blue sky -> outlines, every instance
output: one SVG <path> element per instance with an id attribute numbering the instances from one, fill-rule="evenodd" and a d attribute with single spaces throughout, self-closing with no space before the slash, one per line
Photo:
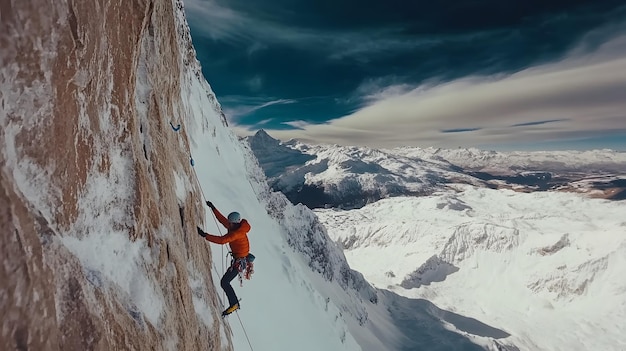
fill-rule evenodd
<path id="1" fill-rule="evenodd" d="M 289 0 L 186 0 L 185 5 L 195 47 L 205 75 L 217 96 L 231 125 L 241 134 L 250 134 L 262 128 L 274 137 L 284 140 L 295 138 L 308 142 L 379 147 L 411 146 L 476 147 L 495 149 L 574 149 L 607 148 L 626 150 L 626 6 L 623 1 L 535 0 L 496 1 L 492 0 L 421 1 Z"/>

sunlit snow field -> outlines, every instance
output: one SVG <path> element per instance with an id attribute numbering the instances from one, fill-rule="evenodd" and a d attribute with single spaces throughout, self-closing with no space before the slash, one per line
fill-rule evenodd
<path id="1" fill-rule="evenodd" d="M 315 211 L 327 228 L 330 236 L 344 246 L 346 256 L 352 268 L 362 273 L 376 287 L 390 290 L 404 297 L 429 300 L 438 307 L 483 322 L 511 335 L 506 339 L 523 350 L 626 350 L 626 278 L 626 202 L 591 199 L 578 194 L 551 192 L 521 193 L 512 191 L 459 186 L 455 189 L 425 197 L 401 197 L 382 200 L 360 209 L 345 211 L 327 209 Z"/>

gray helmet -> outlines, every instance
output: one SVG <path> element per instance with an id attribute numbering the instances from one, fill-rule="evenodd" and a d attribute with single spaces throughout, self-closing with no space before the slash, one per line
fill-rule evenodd
<path id="1" fill-rule="evenodd" d="M 239 213 L 237 212 L 231 212 L 228 216 L 228 221 L 231 223 L 235 224 L 239 224 L 241 221 L 241 217 Z"/>

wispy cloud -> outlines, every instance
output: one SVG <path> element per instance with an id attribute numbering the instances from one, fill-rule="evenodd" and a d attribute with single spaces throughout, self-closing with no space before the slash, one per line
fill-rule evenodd
<path id="1" fill-rule="evenodd" d="M 357 99 L 365 102 L 369 104 L 405 94 L 415 89 L 414 87 L 406 83 L 401 83 L 403 78 L 392 76 L 386 77 L 368 78 L 358 87 L 353 95 L 353 99 Z"/>
<path id="2" fill-rule="evenodd" d="M 393 87 L 382 88 L 379 96 L 372 92 L 365 94 L 363 99 L 371 103 L 354 113 L 322 125 L 300 125 L 301 131 L 271 131 L 277 137 L 286 139 L 293 138 L 320 142 L 387 147 L 403 145 L 455 147 L 459 145 L 474 146 L 552 140 L 584 136 L 599 135 L 610 132 L 626 131 L 626 34 L 598 46 L 596 51 L 589 53 L 574 50 L 575 55 L 571 55 L 561 61 L 531 68 L 503 77 L 469 77 L 434 86 L 397 89 Z M 441 131 L 473 131 L 470 133 L 446 133 Z"/>
<path id="3" fill-rule="evenodd" d="M 282 124 L 290 126 L 293 128 L 303 130 L 308 126 L 310 125 L 310 124 L 304 121 L 289 121 Z"/>
<path id="4" fill-rule="evenodd" d="M 401 35 L 404 27 L 364 28 L 358 30 L 326 30 L 287 25 L 278 21 L 273 21 L 235 10 L 213 0 L 189 0 L 185 2 L 189 20 L 206 35 L 213 39 L 249 46 L 248 53 L 249 55 L 271 44 L 278 44 L 300 49 L 326 53 L 328 59 L 342 59 L 348 57 L 363 61 L 369 61 L 377 55 L 387 55 L 391 52 L 395 52 L 414 49 L 418 47 L 429 47 L 437 44 L 452 37 L 434 36 L 414 36 L 410 37 Z M 454 35 L 459 40 L 463 41 L 482 33 L 473 33 L 469 36 L 463 35 Z"/>
<path id="5" fill-rule="evenodd" d="M 223 106 L 227 105 L 231 107 L 223 107 L 223 111 L 229 120 L 236 123 L 240 118 L 256 111 L 273 105 L 297 103 L 297 100 L 289 99 L 269 99 L 256 97 L 240 96 L 226 96 L 220 99 L 223 105 Z"/>

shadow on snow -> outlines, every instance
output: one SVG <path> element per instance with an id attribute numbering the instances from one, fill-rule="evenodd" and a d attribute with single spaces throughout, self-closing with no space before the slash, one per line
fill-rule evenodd
<path id="1" fill-rule="evenodd" d="M 466 336 L 448 329 L 444 326 L 445 322 L 452 325 L 460 332 L 488 338 L 497 339 L 507 338 L 510 334 L 500 329 L 492 327 L 473 318 L 466 317 L 459 314 L 441 309 L 429 301 L 422 299 L 410 299 L 386 290 L 378 290 L 383 294 L 395 325 L 404 336 L 404 340 L 399 343 L 399 350 L 404 351 L 426 350 L 430 351 L 437 350 L 457 350 L 461 351 L 484 350 L 481 346 L 474 343 Z M 517 348 L 503 345 L 494 340 L 501 350 L 516 350 Z"/>

